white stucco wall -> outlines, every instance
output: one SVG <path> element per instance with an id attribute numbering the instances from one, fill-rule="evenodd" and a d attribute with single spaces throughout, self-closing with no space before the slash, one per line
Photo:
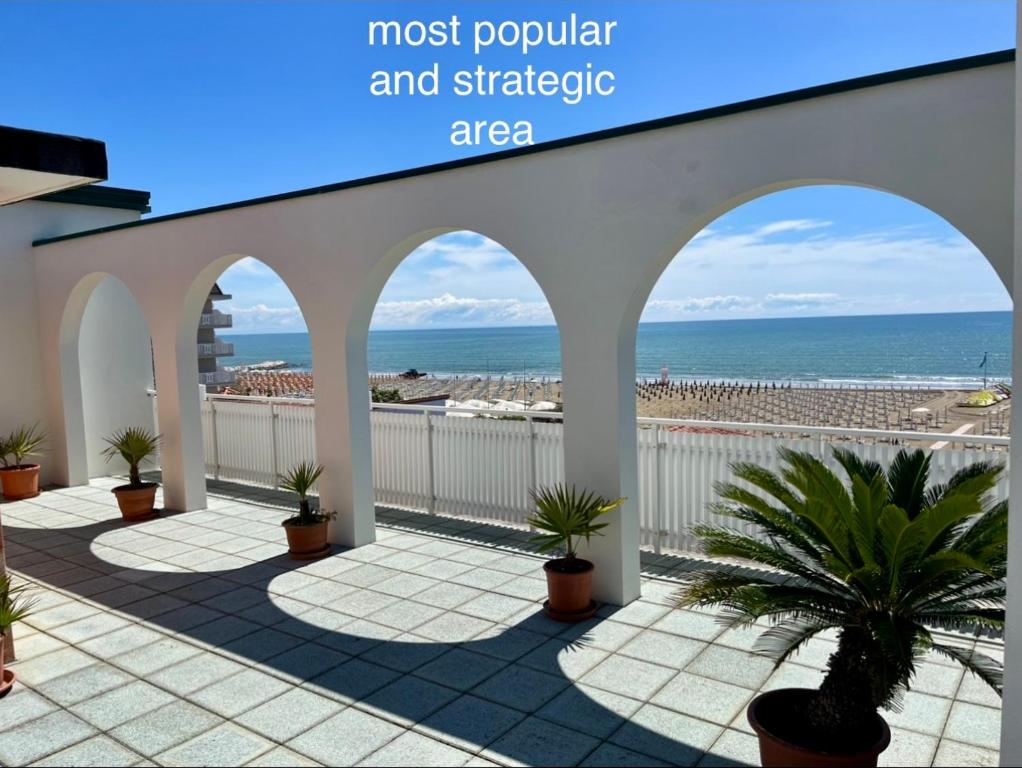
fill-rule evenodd
<path id="1" fill-rule="evenodd" d="M 138 219 L 138 212 L 78 205 L 28 201 L 0 207 L 0 390 L 0 434 L 5 434 L 20 425 L 38 423 L 53 435 L 46 408 L 40 361 L 38 326 L 38 305 L 33 240 Z M 42 480 L 47 483 L 53 479 L 51 454 L 40 458 L 43 467 Z"/>
<path id="2" fill-rule="evenodd" d="M 147 390 L 153 386 L 151 349 L 148 330 L 140 308 L 126 286 L 115 278 L 108 277 L 101 281 L 92 293 L 83 315 L 79 343 L 79 353 L 88 471 L 89 477 L 98 477 L 126 471 L 126 464 L 118 458 L 108 463 L 101 454 L 107 445 L 103 439 L 115 430 L 130 426 L 138 426 L 153 429 L 153 407 Z"/>
<path id="3" fill-rule="evenodd" d="M 1022 440 L 1022 407 L 1012 407 L 1011 430 L 1013 441 L 1010 474 L 1011 487 L 1016 490 L 1009 499 L 1008 554 L 1009 563 L 1007 607 L 1006 616 L 1000 766 L 1022 766 L 1022 730 L 1017 726 L 1019 715 L 1022 711 L 1022 491 L 1022 461 L 1015 447 L 1015 440 Z M 1013 246 L 1014 264 L 1022 264 L 1022 72 L 1017 68 L 1013 104 L 1014 112 L 1013 203 L 1014 211 Z M 1022 312 L 1015 312 L 1013 318 L 1013 381 L 1017 388 L 1022 381 Z M 1017 3 L 1016 40 L 1022 39 L 1022 2 Z M 1016 266 L 1014 277 L 1014 295 L 1019 295 L 1022 290 L 1022 270 Z"/>

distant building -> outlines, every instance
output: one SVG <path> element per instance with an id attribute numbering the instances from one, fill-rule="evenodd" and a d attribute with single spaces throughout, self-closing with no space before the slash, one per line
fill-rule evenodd
<path id="1" fill-rule="evenodd" d="M 232 328 L 232 316 L 214 309 L 214 302 L 232 299 L 231 295 L 223 293 L 218 284 L 214 284 L 206 301 L 201 315 L 197 335 L 199 383 L 206 386 L 207 392 L 214 393 L 220 392 L 225 387 L 234 383 L 235 377 L 233 372 L 224 370 L 221 364 L 221 358 L 233 356 L 234 348 L 232 343 L 217 339 L 217 329 Z"/>

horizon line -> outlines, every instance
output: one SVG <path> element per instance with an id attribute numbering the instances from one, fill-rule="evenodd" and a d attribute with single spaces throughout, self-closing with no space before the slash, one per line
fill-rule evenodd
<path id="1" fill-rule="evenodd" d="M 895 312 L 835 315 L 793 315 L 758 317 L 724 318 L 705 318 L 697 319 L 640 321 L 637 325 L 659 325 L 689 323 L 742 322 L 785 320 L 845 319 L 871 317 L 905 317 L 976 314 L 1011 314 L 1014 309 L 994 310 L 959 310 L 939 312 Z M 556 323 L 534 325 L 444 326 L 368 328 L 370 332 L 447 331 L 480 330 L 526 329 L 558 328 Z M 308 329 L 297 331 L 257 331 L 226 333 L 220 335 L 225 336 L 308 334 Z"/>

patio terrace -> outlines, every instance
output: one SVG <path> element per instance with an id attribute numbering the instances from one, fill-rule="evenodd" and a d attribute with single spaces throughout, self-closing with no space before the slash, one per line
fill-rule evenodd
<path id="1" fill-rule="evenodd" d="M 2 505 L 9 568 L 37 585 L 41 602 L 27 622 L 16 627 L 18 686 L 0 705 L 0 764 L 7 765 L 513 765 L 713 765 L 758 764 L 757 744 L 745 722 L 745 705 L 760 689 L 817 685 L 833 642 L 815 639 L 792 661 L 773 671 L 771 662 L 749 653 L 755 632 L 722 629 L 708 612 L 671 610 L 668 601 L 680 575 L 699 564 L 681 557 L 643 555 L 642 599 L 622 609 L 605 606 L 595 620 L 574 626 L 550 622 L 540 612 L 545 590 L 540 559 L 530 552 L 525 531 L 495 525 L 382 508 L 377 513 L 377 543 L 308 563 L 290 561 L 279 525 L 291 503 L 282 493 L 225 483 L 210 483 L 208 510 L 166 515 L 131 527 L 122 523 L 109 489 L 117 480 L 46 491 L 40 498 Z M 894 736 L 883 765 L 996 765 L 1000 723 L 999 699 L 978 680 L 937 659 L 923 665 L 901 713 L 888 713 Z"/>

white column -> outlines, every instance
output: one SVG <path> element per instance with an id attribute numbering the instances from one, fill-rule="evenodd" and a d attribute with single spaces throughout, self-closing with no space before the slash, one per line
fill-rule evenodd
<path id="1" fill-rule="evenodd" d="M 635 334 L 620 334 L 621 323 L 610 313 L 602 313 L 596 301 L 592 310 L 561 318 L 560 335 L 562 354 L 564 417 L 564 457 L 566 482 L 582 489 L 594 491 L 608 498 L 627 497 L 625 504 L 605 520 L 610 524 L 593 540 L 583 555 L 594 562 L 594 598 L 601 602 L 624 605 L 640 597 L 639 521 L 635 394 Z"/>
<path id="2" fill-rule="evenodd" d="M 322 509 L 338 513 L 330 528 L 330 542 L 354 548 L 375 541 L 375 514 L 372 472 L 372 454 L 365 335 L 344 342 L 344 336 L 336 331 L 343 326 L 343 321 L 332 324 L 333 332 L 329 334 L 310 327 L 313 350 L 314 375 L 317 382 L 330 382 L 317 387 L 315 395 L 315 413 L 317 460 L 325 468 L 318 484 Z"/>
<path id="3" fill-rule="evenodd" d="M 162 438 L 160 457 L 163 483 L 164 505 L 167 509 L 178 511 L 190 511 L 206 508 L 205 465 L 197 369 L 197 361 L 194 335 L 179 334 L 175 323 L 168 320 L 163 327 L 152 327 L 152 336 L 156 386 L 158 427 Z"/>
<path id="4" fill-rule="evenodd" d="M 1002 704 L 1000 765 L 1005 766 L 1022 765 L 1022 730 L 1016 726 L 1022 716 L 1022 450 L 1018 447 L 1022 438 L 1022 408 L 1013 407 L 1011 416 L 1010 481 L 1011 493 L 1009 502 L 1007 602 L 1004 659 L 1004 683 Z M 1012 368 L 1013 382 L 1017 387 L 1022 381 L 1022 310 L 1017 306 L 1022 293 L 1022 90 L 1022 73 L 1016 65 L 1015 112 L 1015 183 L 1014 220 L 1015 230 L 1012 288 L 1013 305 L 1012 342 Z M 1022 38 L 1022 12 L 1017 20 L 1018 37 Z"/>

